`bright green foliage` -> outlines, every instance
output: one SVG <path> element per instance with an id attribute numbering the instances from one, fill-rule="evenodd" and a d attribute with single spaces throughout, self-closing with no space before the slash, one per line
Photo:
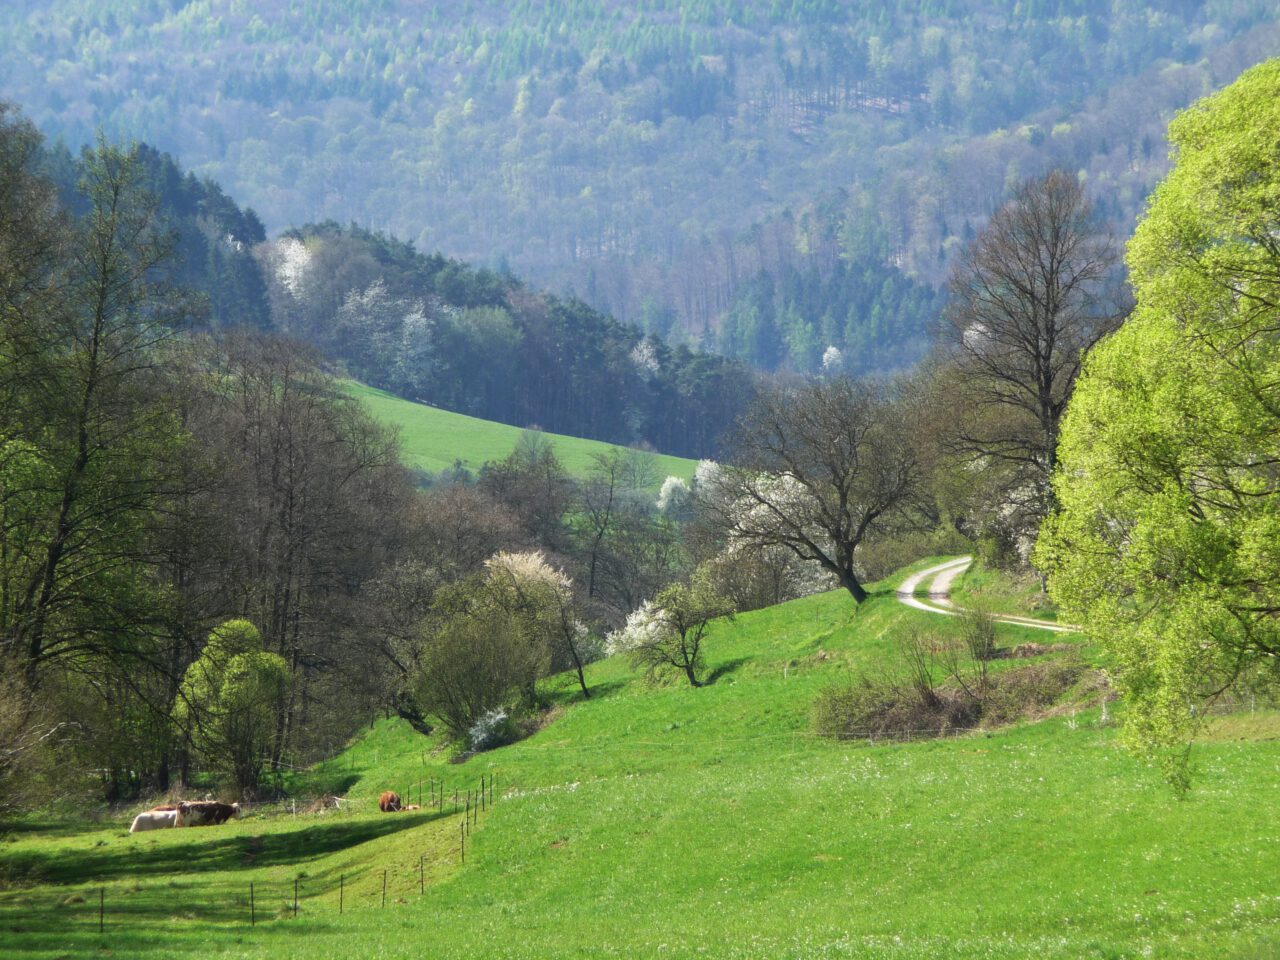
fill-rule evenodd
<path id="1" fill-rule="evenodd" d="M 1063 428 L 1057 486 L 1063 509 L 1045 528 L 1037 557 L 1064 612 L 1114 649 L 1119 683 L 1132 702 L 1127 728 L 1130 743 L 1148 749 L 1179 745 L 1195 730 L 1201 701 L 1228 687 L 1278 681 L 1280 586 L 1280 355 L 1280 59 L 1247 71 L 1236 83 L 1178 117 L 1171 126 L 1177 166 L 1156 192 L 1128 252 L 1139 305 L 1134 317 L 1090 357 Z"/>
<path id="2" fill-rule="evenodd" d="M 547 563 L 541 553 L 498 553 L 487 561 L 485 572 L 442 589 L 422 630 L 422 647 L 413 653 L 418 665 L 416 683 L 418 696 L 427 711 L 439 719 L 452 734 L 461 737 L 488 711 L 505 706 L 528 708 L 537 700 L 536 683 L 549 673 L 553 664 L 576 667 L 585 693 L 571 581 Z"/>
<path id="3" fill-rule="evenodd" d="M 254 794 L 260 783 L 264 763 L 278 737 L 278 727 L 289 685 L 289 670 L 286 661 L 278 655 L 264 651 L 258 630 L 246 620 L 228 621 L 213 632 L 201 657 L 187 670 L 173 715 L 180 724 L 189 724 L 193 743 L 209 763 L 228 777 L 238 793 Z"/>

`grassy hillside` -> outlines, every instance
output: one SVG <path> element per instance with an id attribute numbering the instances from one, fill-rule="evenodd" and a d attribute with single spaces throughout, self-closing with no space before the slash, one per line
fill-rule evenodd
<path id="1" fill-rule="evenodd" d="M 1196 747 L 1197 784 L 1187 801 L 1174 801 L 1152 773 L 1117 749 L 1113 727 L 1099 724 L 1088 693 L 1038 723 L 942 741 L 884 745 L 821 740 L 808 733 L 808 710 L 817 691 L 855 669 L 883 665 L 899 631 L 917 626 L 945 632 L 954 621 L 908 609 L 881 591 L 855 615 L 847 596 L 834 592 L 743 616 L 710 634 L 711 686 L 648 687 L 620 660 L 591 667 L 593 699 L 583 702 L 567 682 L 556 690 L 558 718 L 522 743 L 453 765 L 436 744 L 391 721 L 379 723 L 347 752 L 316 772 L 314 786 L 344 791 L 353 801 L 345 813 L 302 815 L 265 811 L 227 827 L 127 836 L 127 820 L 80 827 L 30 825 L 0 845 L 0 917 L 6 956 L 261 957 L 782 957 L 1011 958 L 1273 956 L 1280 947 L 1280 902 L 1273 883 L 1280 870 L 1273 816 L 1280 780 L 1280 722 L 1269 713 L 1229 720 L 1216 739 Z M 499 800 L 479 820 L 460 864 L 459 818 L 452 811 L 379 815 L 373 801 L 381 790 L 443 779 L 449 796 L 496 772 Z M 1001 626 L 1002 646 L 1033 638 L 1030 631 Z M 107 933 L 98 935 L 98 890 L 105 890 Z M 292 882 L 301 876 L 299 918 L 291 918 Z M 249 923 L 249 882 L 254 882 L 258 926 Z"/>
<path id="2" fill-rule="evenodd" d="M 346 390 L 361 401 L 376 419 L 399 429 L 403 456 L 408 464 L 434 473 L 451 468 L 457 460 L 474 472 L 487 461 L 501 460 L 511 453 L 523 431 L 519 428 L 476 418 L 409 401 L 359 383 L 347 382 Z M 546 434 L 566 470 L 573 476 L 587 476 L 594 464 L 591 455 L 606 452 L 611 444 L 556 434 Z M 657 485 L 669 474 L 690 480 L 698 463 L 693 460 L 659 454 L 654 454 Z"/>

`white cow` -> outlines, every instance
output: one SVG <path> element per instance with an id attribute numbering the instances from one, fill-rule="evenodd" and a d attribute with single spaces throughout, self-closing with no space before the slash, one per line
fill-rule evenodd
<path id="1" fill-rule="evenodd" d="M 138 814 L 131 825 L 130 833 L 184 826 L 185 822 L 181 810 L 149 810 Z"/>

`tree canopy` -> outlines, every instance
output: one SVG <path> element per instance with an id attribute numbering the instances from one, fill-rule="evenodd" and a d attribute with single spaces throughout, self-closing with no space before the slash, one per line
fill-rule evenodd
<path id="1" fill-rule="evenodd" d="M 1127 252 L 1139 306 L 1131 319 L 1089 357 L 1063 426 L 1057 487 L 1062 509 L 1045 527 L 1037 555 L 1057 601 L 1116 654 L 1118 682 L 1133 704 L 1126 730 L 1132 744 L 1148 750 L 1176 747 L 1194 732 L 1204 699 L 1280 680 L 1280 283 L 1280 60 L 1271 60 L 1177 117 L 1169 128 L 1177 164 L 1156 192 Z"/>

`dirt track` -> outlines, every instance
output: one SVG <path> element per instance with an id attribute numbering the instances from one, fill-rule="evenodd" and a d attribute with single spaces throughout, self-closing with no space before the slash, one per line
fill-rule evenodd
<path id="1" fill-rule="evenodd" d="M 972 556 L 965 556 L 921 571 L 908 577 L 896 591 L 898 599 L 906 605 L 935 614 L 951 616 L 964 612 L 951 601 L 950 592 L 955 579 L 967 569 L 972 562 Z M 1079 632 L 1078 626 L 1031 618 L 1008 615 L 994 615 L 996 622 L 1023 626 L 1061 633 Z M 917 588 L 927 580 L 927 599 L 915 596 Z"/>

